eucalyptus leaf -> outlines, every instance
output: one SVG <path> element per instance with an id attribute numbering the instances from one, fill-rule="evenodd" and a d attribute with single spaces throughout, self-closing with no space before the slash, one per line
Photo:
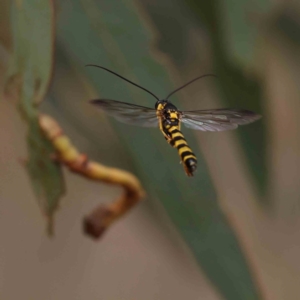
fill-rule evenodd
<path id="1" fill-rule="evenodd" d="M 27 170 L 30 177 L 34 192 L 35 192 L 42 210 L 51 220 L 58 205 L 59 200 L 64 192 L 64 184 L 61 167 L 52 159 L 55 152 L 54 148 L 41 131 L 39 127 L 37 106 L 43 99 L 47 91 L 50 81 L 53 62 L 54 36 L 53 2 L 45 0 L 41 1 L 37 0 L 30 0 L 28 1 L 13 1 L 11 4 L 11 19 L 13 42 L 13 53 L 7 77 L 7 84 L 12 81 L 17 75 L 20 79 L 15 87 L 20 91 L 18 105 L 21 113 L 28 126 L 28 132 L 27 141 L 28 153 Z M 49 231 L 53 230 L 49 227 Z"/>

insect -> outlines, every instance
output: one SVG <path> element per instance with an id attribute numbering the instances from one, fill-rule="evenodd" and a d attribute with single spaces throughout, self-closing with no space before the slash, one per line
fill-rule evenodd
<path id="1" fill-rule="evenodd" d="M 103 99 L 99 99 L 91 100 L 91 103 L 95 105 L 119 121 L 129 124 L 147 127 L 158 127 L 169 144 L 173 147 L 177 148 L 179 155 L 185 171 L 188 176 L 193 176 L 197 168 L 197 159 L 184 137 L 181 131 L 181 122 L 188 128 L 204 131 L 221 131 L 234 129 L 241 125 L 247 124 L 258 120 L 261 116 L 249 110 L 237 109 L 219 109 L 205 110 L 181 111 L 168 100 L 170 96 L 199 79 L 209 76 L 216 76 L 212 74 L 207 74 L 197 77 L 171 92 L 166 98 L 160 99 L 154 94 L 145 88 L 104 67 L 91 64 L 89 66 L 100 68 L 107 71 L 140 88 L 153 96 L 157 100 L 154 108 L 150 108 L 133 104 L 113 100 Z"/>

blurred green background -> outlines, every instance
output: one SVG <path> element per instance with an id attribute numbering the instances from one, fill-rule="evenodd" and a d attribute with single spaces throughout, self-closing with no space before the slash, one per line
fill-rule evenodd
<path id="1" fill-rule="evenodd" d="M 300 5 L 295 1 L 236 1 L 154 0 L 118 1 L 114 0 L 12 1 L 5 0 L 0 3 L 0 27 L 1 89 L 7 91 L 7 80 L 21 73 L 23 80 L 18 91 L 12 84 L 12 89 L 21 99 L 21 103 L 9 101 L 3 96 L 0 105 L 0 167 L 0 227 L 3 245 L 0 249 L 0 299 L 202 299 L 210 300 L 299 299 L 300 264 L 298 259 L 300 247 L 299 189 L 300 157 L 299 119 L 300 105 L 300 21 Z M 41 100 L 47 93 L 40 109 L 56 118 L 77 147 L 92 158 L 106 165 L 129 170 L 140 179 L 147 192 L 147 199 L 111 228 L 100 242 L 94 243 L 81 233 L 81 218 L 98 204 L 113 200 L 120 193 L 120 189 L 86 181 L 65 171 L 66 195 L 60 199 L 60 210 L 55 214 L 56 237 L 50 241 L 44 234 L 44 217 L 40 214 L 33 191 L 41 196 L 39 205 L 50 214 L 56 207 L 63 184 L 58 181 L 61 171 L 50 169 L 51 173 L 42 172 L 33 158 L 31 172 L 34 189 L 18 160 L 27 156 L 26 136 L 29 128 L 29 142 L 39 137 L 34 128 L 36 113 L 31 102 Z M 166 142 L 158 129 L 141 128 L 118 123 L 88 104 L 89 99 L 101 97 L 153 107 L 156 101 L 146 93 L 102 70 L 83 67 L 91 63 L 108 67 L 150 90 L 161 98 L 180 85 L 201 74 L 214 73 L 219 79 L 207 78 L 197 82 L 173 96 L 172 100 L 179 109 L 186 110 L 231 107 L 253 110 L 264 117 L 259 121 L 231 132 L 209 133 L 182 129 L 198 159 L 198 170 L 195 177 L 189 179 L 184 173 L 177 154 Z M 23 122 L 15 107 L 20 107 L 27 118 L 29 127 Z M 52 80 L 48 90 L 48 81 L 52 70 Z M 38 185 L 42 182 L 48 187 L 44 190 Z"/>

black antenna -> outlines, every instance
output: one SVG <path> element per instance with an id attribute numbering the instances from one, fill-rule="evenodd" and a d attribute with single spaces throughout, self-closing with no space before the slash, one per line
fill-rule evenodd
<path id="1" fill-rule="evenodd" d="M 151 92 L 145 88 L 131 81 L 116 73 L 104 67 L 92 64 L 89 64 L 85 66 L 90 66 L 99 68 L 107 71 L 113 74 L 126 81 L 143 90 L 147 92 L 157 99 L 159 102 L 159 98 Z"/>
<path id="2" fill-rule="evenodd" d="M 216 75 L 212 74 L 207 74 L 200 76 L 188 82 L 182 86 L 176 89 L 169 94 L 166 98 L 166 100 L 172 95 L 178 91 L 184 88 L 195 81 L 202 78 L 211 76 L 213 77 L 217 77 Z"/>

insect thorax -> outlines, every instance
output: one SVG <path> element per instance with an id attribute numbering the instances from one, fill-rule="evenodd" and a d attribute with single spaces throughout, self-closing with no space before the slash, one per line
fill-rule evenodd
<path id="1" fill-rule="evenodd" d="M 156 103 L 155 107 L 160 113 L 163 120 L 162 121 L 163 125 L 165 128 L 169 128 L 173 126 L 178 126 L 179 124 L 179 120 L 178 111 L 177 107 L 168 101 L 166 100 L 160 100 Z"/>
<path id="2" fill-rule="evenodd" d="M 164 127 L 169 128 L 173 126 L 178 126 L 179 124 L 179 120 L 177 116 L 175 117 L 177 118 L 173 118 L 169 117 L 164 118 L 163 123 Z"/>

